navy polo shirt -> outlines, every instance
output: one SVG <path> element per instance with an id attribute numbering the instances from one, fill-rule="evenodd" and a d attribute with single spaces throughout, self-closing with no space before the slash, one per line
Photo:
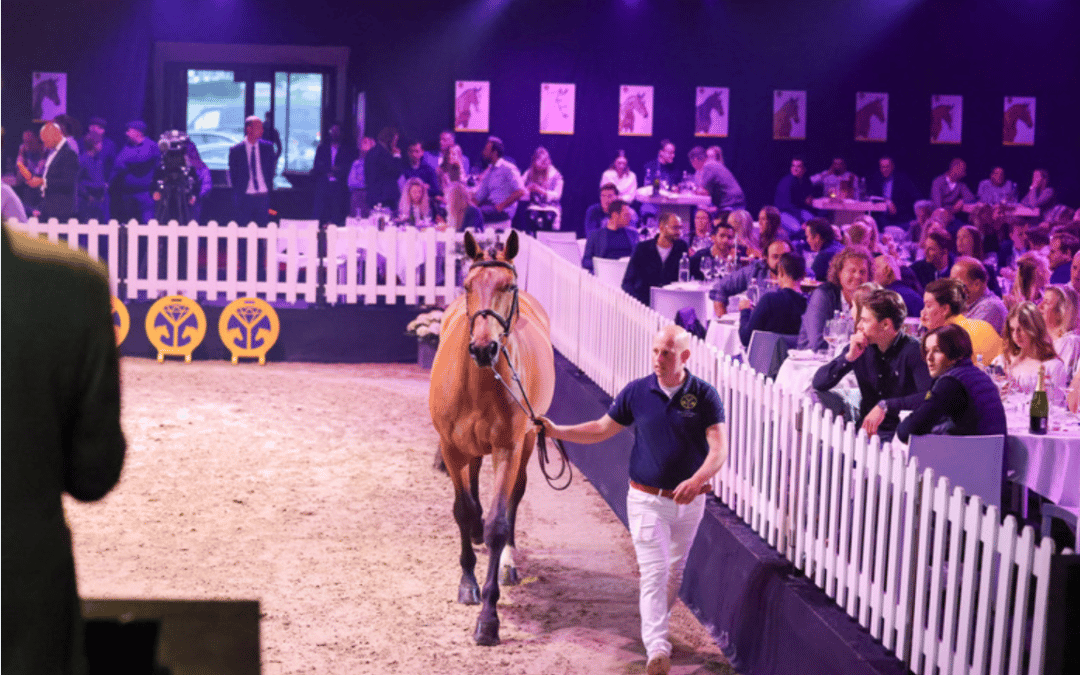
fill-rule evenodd
<path id="1" fill-rule="evenodd" d="M 631 480 L 649 486 L 671 491 L 695 473 L 702 465 L 709 451 L 705 431 L 711 426 L 725 421 L 722 401 L 714 387 L 687 371 L 685 380 L 673 397 L 669 399 L 660 387 L 655 374 L 630 382 L 616 397 L 609 409 L 608 416 L 622 426 L 635 426 L 635 439 L 630 460 L 629 475 Z"/>

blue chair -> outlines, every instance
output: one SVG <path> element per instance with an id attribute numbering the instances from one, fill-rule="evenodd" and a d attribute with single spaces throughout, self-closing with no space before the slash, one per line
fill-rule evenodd
<path id="1" fill-rule="evenodd" d="M 992 505 L 1000 509 L 1004 470 L 1005 437 L 1001 435 L 983 436 L 966 436 L 931 434 L 920 436 L 911 436 L 908 455 L 918 457 L 920 470 L 926 467 L 932 468 L 936 476 L 947 476 L 952 486 L 961 486 L 968 495 L 978 495 L 985 505 Z"/>
<path id="2" fill-rule="evenodd" d="M 793 335 L 787 335 L 766 331 L 754 330 L 751 336 L 747 351 L 747 362 L 756 371 L 769 378 L 775 378 L 790 349 L 794 349 L 797 336 Z"/>

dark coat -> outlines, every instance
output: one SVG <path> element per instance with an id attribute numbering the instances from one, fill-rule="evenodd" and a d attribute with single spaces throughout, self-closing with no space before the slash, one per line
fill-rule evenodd
<path id="1" fill-rule="evenodd" d="M 891 215 L 886 212 L 882 214 L 882 219 L 886 224 L 897 225 L 910 222 L 914 217 L 913 205 L 915 201 L 919 199 L 919 194 L 912 179 L 904 173 L 894 170 L 892 176 L 893 182 L 891 200 L 896 206 L 896 215 Z M 879 172 L 867 179 L 867 190 L 870 195 L 883 197 L 884 181 Z"/>
<path id="2" fill-rule="evenodd" d="M 676 239 L 667 260 L 662 261 L 657 248 L 657 239 L 653 238 L 639 243 L 635 248 L 627 267 L 622 284 L 622 289 L 649 307 L 651 301 L 650 287 L 663 286 L 678 280 L 679 261 L 684 253 L 688 253 L 688 244 L 682 239 Z"/>
<path id="3" fill-rule="evenodd" d="M 245 143 L 241 141 L 229 150 L 229 177 L 236 197 L 246 194 L 248 183 L 250 176 L 248 168 L 249 161 Z M 272 192 L 276 167 L 276 157 L 273 146 L 270 142 L 260 139 L 258 147 L 259 160 L 263 177 L 266 182 L 267 193 Z"/>
<path id="4" fill-rule="evenodd" d="M 77 210 L 76 192 L 79 169 L 79 159 L 68 143 L 62 142 L 44 176 L 45 182 L 44 194 L 40 210 L 42 219 L 53 218 L 65 220 L 74 216 Z"/>
<path id="5" fill-rule="evenodd" d="M 119 367 L 105 268 L 82 253 L 4 229 L 2 235 L 2 394 L 2 577 L 2 672 L 7 673 L 76 673 L 83 658 L 80 612 L 70 533 L 65 521 L 61 499 L 64 492 L 84 501 L 100 499 L 118 482 L 126 446 L 120 425 Z"/>

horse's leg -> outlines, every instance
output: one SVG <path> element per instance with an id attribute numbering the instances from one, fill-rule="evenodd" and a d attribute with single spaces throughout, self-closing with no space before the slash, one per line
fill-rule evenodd
<path id="1" fill-rule="evenodd" d="M 516 518 L 518 507 L 525 492 L 527 483 L 527 465 L 535 446 L 536 432 L 530 430 L 525 437 L 520 458 L 516 463 L 516 478 L 510 494 L 508 509 L 509 531 L 508 543 L 503 552 L 500 562 L 500 583 L 504 585 L 516 585 L 521 582 L 515 563 L 516 545 Z"/>
<path id="2" fill-rule="evenodd" d="M 495 465 L 494 495 L 491 509 L 484 527 L 484 538 L 489 550 L 489 561 L 485 583 L 481 592 L 482 606 L 474 634 L 474 641 L 481 646 L 492 646 L 499 643 L 498 628 L 497 603 L 500 597 L 499 580 L 499 565 L 503 551 L 509 539 L 509 506 L 511 487 L 508 483 L 513 457 L 505 450 L 499 450 L 492 454 Z"/>
<path id="3" fill-rule="evenodd" d="M 476 516 L 473 521 L 471 533 L 471 540 L 473 544 L 478 545 L 484 543 L 484 532 L 483 511 L 479 496 L 479 486 L 478 486 L 480 471 L 482 464 L 482 457 L 476 457 L 470 462 L 469 471 L 469 493 Z"/>
<path id="4" fill-rule="evenodd" d="M 480 518 L 472 497 L 466 487 L 466 472 L 470 472 L 474 459 L 465 457 L 460 451 L 443 449 L 443 454 L 454 488 L 455 495 L 453 507 L 454 516 L 459 528 L 461 543 L 461 549 L 459 559 L 462 571 L 458 592 L 458 602 L 464 604 L 478 604 L 480 600 L 479 587 L 475 575 L 476 555 L 471 544 L 471 534 Z"/>

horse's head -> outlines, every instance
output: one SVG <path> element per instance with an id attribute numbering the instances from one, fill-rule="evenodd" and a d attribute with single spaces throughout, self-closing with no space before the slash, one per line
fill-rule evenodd
<path id="1" fill-rule="evenodd" d="M 466 308 L 469 324 L 469 352 L 479 367 L 494 367 L 497 362 L 501 343 L 509 334 L 518 313 L 518 294 L 516 270 L 511 262 L 518 252 L 518 234 L 512 230 L 502 250 L 482 251 L 471 233 L 467 232 L 465 236 L 465 253 L 474 261 L 463 283 L 466 294 Z"/>
<path id="2" fill-rule="evenodd" d="M 785 105 L 785 107 L 788 111 L 789 118 L 796 123 L 800 122 L 799 107 L 797 99 L 792 96 Z"/>

